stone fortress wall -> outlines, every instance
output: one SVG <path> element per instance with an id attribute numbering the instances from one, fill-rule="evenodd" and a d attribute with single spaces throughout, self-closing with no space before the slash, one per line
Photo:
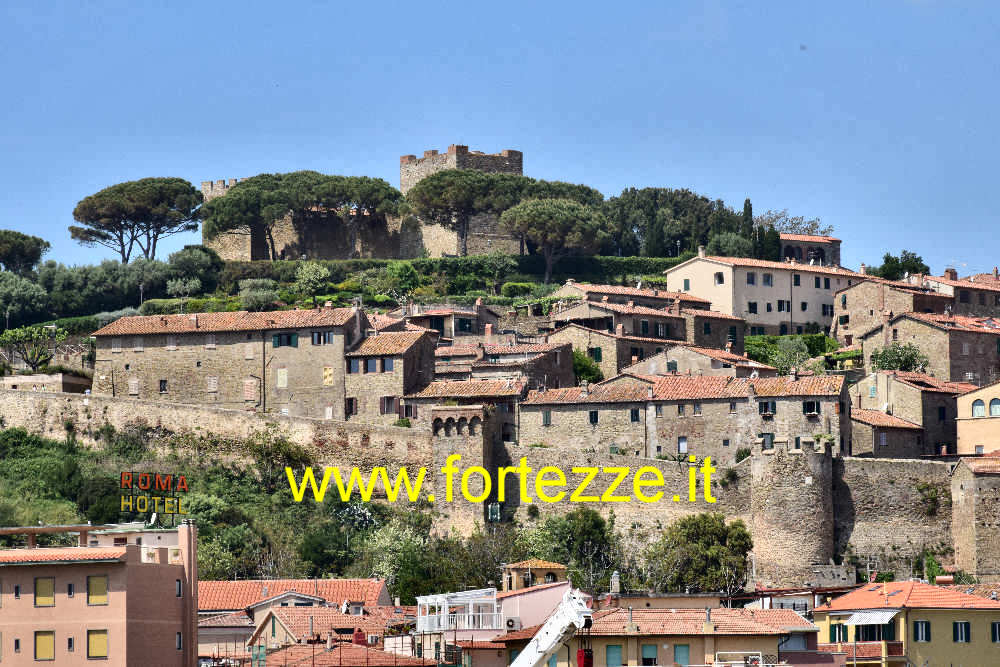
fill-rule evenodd
<path id="1" fill-rule="evenodd" d="M 706 511 L 720 511 L 730 519 L 742 519 L 753 533 L 755 579 L 769 585 L 797 585 L 816 580 L 816 566 L 850 555 L 865 563 L 878 558 L 884 571 L 888 557 L 902 562 L 929 547 L 948 563 L 952 554 L 981 553 L 958 564 L 969 571 L 985 566 L 984 545 L 1000 543 L 997 518 L 986 514 L 996 509 L 991 486 L 989 503 L 977 498 L 977 486 L 952 473 L 953 463 L 836 457 L 823 445 L 794 452 L 782 441 L 766 453 L 756 446 L 751 457 L 729 468 L 719 465 L 712 490 L 716 503 L 706 503 L 699 473 L 697 502 L 688 502 L 688 467 L 682 462 L 622 454 L 585 452 L 571 445 L 525 446 L 501 442 L 489 408 L 440 407 L 435 410 L 456 411 L 455 419 L 481 416 L 480 429 L 435 436 L 428 430 L 254 413 L 237 410 L 81 395 L 0 390 L 0 415 L 4 427 L 20 427 L 47 437 L 63 438 L 69 423 L 84 443 L 93 443 L 92 437 L 104 423 L 120 428 L 141 419 L 174 432 L 210 433 L 236 439 L 270 426 L 311 450 L 321 465 L 357 466 L 364 470 L 385 465 L 392 474 L 400 466 L 429 468 L 424 488 L 443 497 L 444 478 L 439 472 L 449 454 L 462 454 L 461 470 L 479 464 L 494 472 L 500 465 L 516 465 L 523 455 L 535 471 L 549 464 L 567 472 L 568 488 L 574 488 L 580 477 L 569 473 L 573 466 L 651 466 L 660 470 L 666 482 L 664 499 L 652 505 L 636 501 L 586 503 L 606 516 L 613 510 L 619 528 L 650 537 L 681 516 Z M 485 504 L 435 502 L 438 529 L 467 534 L 485 518 Z M 529 504 L 520 504 L 515 476 L 507 476 L 505 514 L 530 525 Z M 573 510 L 578 503 L 542 503 L 533 498 L 543 516 Z M 592 484 L 592 494 L 603 495 L 615 475 L 599 475 Z M 952 523 L 952 496 L 962 501 L 964 521 Z M 618 492 L 632 496 L 632 476 Z M 483 490 L 478 477 L 473 477 L 473 493 Z"/>
<path id="2" fill-rule="evenodd" d="M 316 212 L 297 220 L 288 216 L 277 223 L 272 230 L 276 251 L 281 259 L 346 259 L 351 258 L 406 259 L 424 256 L 438 257 L 458 254 L 458 242 L 456 233 L 439 225 L 424 223 L 410 216 L 406 218 L 391 215 L 384 224 L 374 225 L 360 221 L 357 247 L 352 247 L 347 227 L 337 214 L 329 212 Z M 492 173 L 523 175 L 523 155 L 520 151 L 507 149 L 495 154 L 471 151 L 465 145 L 451 145 L 444 154 L 430 149 L 421 157 L 406 155 L 400 157 L 400 190 L 404 194 L 423 178 L 445 169 L 466 169 Z M 498 217 L 491 214 L 473 216 L 469 226 L 468 251 L 470 255 L 500 250 L 513 255 L 521 252 L 521 241 L 500 229 Z M 228 261 L 269 260 L 267 247 L 262 230 L 251 230 L 250 234 L 224 234 L 203 243 Z M 202 181 L 201 188 L 205 202 L 223 195 L 241 179 Z"/>

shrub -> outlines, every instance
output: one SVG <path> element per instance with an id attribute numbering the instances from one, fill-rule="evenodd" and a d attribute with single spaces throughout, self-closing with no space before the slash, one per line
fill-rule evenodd
<path id="1" fill-rule="evenodd" d="M 743 460 L 751 456 L 751 449 L 742 447 L 738 448 L 735 457 L 735 462 L 739 463 Z"/>
<path id="2" fill-rule="evenodd" d="M 534 287 L 534 283 L 524 282 L 505 282 L 501 288 L 501 295 L 505 297 L 516 297 L 525 296 L 531 294 Z"/>
<path id="3" fill-rule="evenodd" d="M 397 427 L 411 428 L 411 420 L 408 418 L 398 418 L 393 425 Z"/>
<path id="4" fill-rule="evenodd" d="M 278 299 L 277 285 L 273 279 L 249 279 L 239 282 L 240 291 L 239 296 L 242 307 L 249 311 L 264 310 L 273 305 Z"/>

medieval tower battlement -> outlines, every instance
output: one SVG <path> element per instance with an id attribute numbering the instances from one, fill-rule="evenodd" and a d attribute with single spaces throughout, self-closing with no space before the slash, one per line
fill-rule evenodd
<path id="1" fill-rule="evenodd" d="M 493 154 L 488 154 L 478 151 L 469 151 L 468 145 L 449 145 L 446 153 L 440 153 L 436 150 L 425 150 L 421 159 L 413 155 L 400 156 L 400 190 L 405 195 L 417 182 L 439 171 L 454 169 L 474 170 L 489 173 L 500 173 L 516 175 L 523 175 L 523 152 L 509 149 Z"/>

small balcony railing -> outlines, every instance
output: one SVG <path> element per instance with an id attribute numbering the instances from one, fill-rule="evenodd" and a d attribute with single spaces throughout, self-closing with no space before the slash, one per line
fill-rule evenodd
<path id="1" fill-rule="evenodd" d="M 454 630 L 504 630 L 502 613 L 463 613 L 458 614 L 417 616 L 417 632 L 436 632 Z"/>
<path id="2" fill-rule="evenodd" d="M 903 641 L 861 641 L 857 642 L 822 643 L 817 645 L 819 651 L 845 653 L 848 660 L 856 659 L 874 659 L 903 656 Z"/>

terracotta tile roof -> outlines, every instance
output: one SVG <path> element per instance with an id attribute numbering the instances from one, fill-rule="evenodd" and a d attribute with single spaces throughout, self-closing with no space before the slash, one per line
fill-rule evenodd
<path id="1" fill-rule="evenodd" d="M 947 285 L 956 288 L 972 289 L 990 291 L 1000 291 L 1000 282 L 996 282 L 991 276 L 989 281 L 979 282 L 964 279 L 954 280 L 941 276 L 924 276 L 923 281 L 925 285 L 929 283 L 937 283 Z"/>
<path id="2" fill-rule="evenodd" d="M 962 461 L 976 474 L 987 474 L 991 475 L 1000 474 L 1000 452 L 994 451 L 982 457 L 975 457 L 963 458 Z"/>
<path id="3" fill-rule="evenodd" d="M 764 370 L 776 370 L 775 368 L 744 356 L 738 355 L 734 353 L 714 348 L 708 348 L 690 345 L 684 345 L 683 347 L 699 354 L 727 363 L 737 366 L 754 368 Z"/>
<path id="4" fill-rule="evenodd" d="M 450 362 L 436 362 L 434 371 L 435 375 L 450 375 L 462 373 L 468 375 L 472 370 L 473 365 L 469 362 L 458 362 L 452 361 Z"/>
<path id="5" fill-rule="evenodd" d="M 978 283 L 984 282 L 989 283 L 991 282 L 1000 284 L 1000 276 L 993 273 L 978 273 L 963 278 L 962 280 Z"/>
<path id="6" fill-rule="evenodd" d="M 483 346 L 485 353 L 493 355 L 516 354 L 535 354 L 544 353 L 564 348 L 570 345 L 569 343 L 534 343 L 530 344 L 516 344 L 512 345 L 504 344 L 488 344 Z"/>
<path id="7" fill-rule="evenodd" d="M 535 558 L 525 560 L 506 564 L 505 568 L 525 569 L 530 568 L 541 568 L 553 570 L 566 570 L 567 566 L 557 562 L 544 560 Z"/>
<path id="8" fill-rule="evenodd" d="M 612 285 L 573 282 L 568 285 L 579 289 L 585 293 L 604 294 L 626 296 L 633 296 L 658 299 L 678 300 L 693 303 L 711 303 L 707 300 L 691 294 L 650 288 L 642 288 Z"/>
<path id="9" fill-rule="evenodd" d="M 367 606 L 377 606 L 381 595 L 387 596 L 384 580 L 374 579 L 276 579 L 274 580 L 246 580 L 220 581 L 202 580 L 198 582 L 198 595 L 199 611 L 226 611 L 243 609 L 261 601 L 289 591 L 322 597 L 329 602 L 339 604 L 346 600 L 354 602 L 362 602 Z"/>
<path id="10" fill-rule="evenodd" d="M 484 641 L 474 640 L 458 640 L 457 645 L 463 649 L 468 650 L 502 650 L 507 646 L 501 642 Z"/>
<path id="11" fill-rule="evenodd" d="M 1000 598 L 1000 583 L 994 583 L 990 584 L 974 584 L 976 585 L 960 584 L 948 585 L 943 587 L 952 591 L 993 600 Z"/>
<path id="12" fill-rule="evenodd" d="M 255 627 L 252 621 L 244 610 L 232 613 L 215 615 L 199 619 L 198 623 L 198 627 Z"/>
<path id="13" fill-rule="evenodd" d="M 898 315 L 891 321 L 906 318 L 924 322 L 930 325 L 943 330 L 953 330 L 1000 335 L 1000 318 L 962 316 L 964 315 L 951 315 L 940 313 L 922 313 L 912 312 Z"/>
<path id="14" fill-rule="evenodd" d="M 855 421 L 877 427 L 918 430 L 922 430 L 922 426 L 892 415 L 876 410 L 872 410 L 856 408 L 852 408 L 851 413 L 851 419 Z"/>
<path id="15" fill-rule="evenodd" d="M 133 335 L 167 333 L 206 333 L 232 331 L 255 331 L 317 327 L 342 326 L 351 321 L 356 311 L 352 308 L 320 308 L 316 309 L 257 312 L 238 311 L 171 315 L 133 316 L 123 317 L 95 331 L 94 336 Z"/>
<path id="16" fill-rule="evenodd" d="M 464 315 L 474 317 L 478 315 L 476 311 L 465 310 L 450 308 L 434 308 L 432 309 L 426 310 L 406 316 L 408 318 L 419 318 L 429 316 Z"/>
<path id="17" fill-rule="evenodd" d="M 951 590 L 951 588 L 911 581 L 874 583 L 865 585 L 816 608 L 817 612 L 862 610 L 869 609 L 916 608 L 933 609 L 1000 609 L 1000 601 L 995 601 Z"/>
<path id="18" fill-rule="evenodd" d="M 604 301 L 588 301 L 579 303 L 576 308 L 588 307 L 611 311 L 621 314 L 636 315 L 644 315 L 667 318 L 679 318 L 679 315 L 672 312 L 665 308 L 661 309 L 646 306 L 631 304 L 622 304 Z M 555 319 L 564 314 L 571 311 L 567 310 L 554 316 Z"/>
<path id="19" fill-rule="evenodd" d="M 423 389 L 418 392 L 405 396 L 405 398 L 472 398 L 511 397 L 523 395 L 525 384 L 521 381 L 495 380 L 480 380 L 441 381 L 432 382 Z"/>
<path id="20" fill-rule="evenodd" d="M 369 321 L 373 327 L 380 331 L 387 330 L 400 330 L 404 328 L 405 322 L 403 319 L 384 314 L 374 313 L 367 313 Z"/>
<path id="21" fill-rule="evenodd" d="M 403 332 L 384 332 L 365 338 L 357 348 L 349 352 L 345 356 L 350 357 L 392 355 L 399 355 L 403 354 L 416 344 L 426 333 L 421 331 L 405 331 Z"/>
<path id="22" fill-rule="evenodd" d="M 558 581 L 545 584 L 540 584 L 512 591 L 507 591 L 495 594 L 496 599 L 504 599 L 510 597 L 532 593 L 548 589 L 560 587 L 567 587 L 570 585 L 568 581 Z"/>
<path id="23" fill-rule="evenodd" d="M 761 611 L 738 608 L 716 608 L 711 610 L 711 619 L 715 631 L 705 632 L 706 613 L 704 609 L 641 609 L 632 611 L 632 621 L 638 628 L 637 632 L 628 630 L 629 609 L 613 608 L 594 613 L 592 626 L 589 632 L 590 636 L 621 636 L 625 635 L 656 636 L 747 635 L 767 636 L 787 634 L 790 628 L 803 631 L 816 631 L 817 627 L 805 620 L 795 621 L 787 614 L 757 614 Z M 536 626 L 498 636 L 494 641 L 506 643 L 529 640 L 541 626 Z M 787 612 L 797 615 L 792 610 L 765 610 Z"/>
<path id="24" fill-rule="evenodd" d="M 456 345 L 452 345 L 435 347 L 435 357 L 454 356 L 463 356 L 478 355 L 481 349 L 479 345 L 469 344 L 462 344 Z"/>
<path id="25" fill-rule="evenodd" d="M 702 376 L 672 375 L 660 376 L 628 374 L 649 384 L 643 385 L 606 382 L 590 386 L 585 395 L 582 386 L 529 392 L 525 405 L 643 402 L 649 400 L 686 400 L 724 398 L 747 398 L 751 385 L 757 396 L 768 397 L 795 396 L 836 396 L 840 394 L 844 381 L 843 376 L 822 376 L 793 378 L 786 376 L 771 378 L 735 378 L 731 376 Z"/>
<path id="26" fill-rule="evenodd" d="M 886 370 L 878 371 L 884 375 L 894 375 L 897 381 L 907 385 L 922 390 L 920 391 L 960 394 L 979 389 L 975 384 L 949 381 L 922 373 Z M 842 348 L 839 352 L 847 348 Z"/>
<path id="27" fill-rule="evenodd" d="M 267 655 L 267 664 L 311 667 L 403 667 L 421 665 L 435 665 L 434 660 L 411 657 L 350 643 L 342 643 L 327 651 L 324 644 L 317 645 L 295 644 L 282 648 Z"/>
<path id="28" fill-rule="evenodd" d="M 126 548 L 98 547 L 55 547 L 53 548 L 24 548 L 0 549 L 0 565 L 16 565 L 32 563 L 64 563 L 95 561 L 119 561 L 124 560 L 126 553 Z"/>
<path id="29" fill-rule="evenodd" d="M 790 609 L 749 609 L 751 616 L 754 620 L 770 626 L 790 631 L 814 631 L 819 629 L 815 625 L 798 613 Z"/>
<path id="30" fill-rule="evenodd" d="M 593 335 L 598 335 L 621 340 L 662 344 L 666 345 L 671 344 L 677 344 L 679 340 L 636 336 L 624 334 L 620 335 L 604 330 L 599 330 L 588 328 L 576 323 L 569 323 L 549 333 L 549 337 L 556 333 L 572 327 L 588 332 Z"/>
<path id="31" fill-rule="evenodd" d="M 744 321 L 744 319 L 740 317 L 716 311 L 693 309 L 681 309 L 682 314 L 686 315 L 711 319 L 720 319 L 740 321 Z"/>
<path id="32" fill-rule="evenodd" d="M 780 262 L 747 258 L 712 256 L 708 256 L 699 259 L 704 259 L 734 266 L 741 266 L 763 268 L 769 268 L 779 270 L 788 270 L 800 272 L 827 274 L 852 278 L 867 279 L 868 275 L 858 273 L 841 267 L 823 266 L 797 262 Z M 672 271 L 678 267 L 665 270 L 664 273 Z"/>
<path id="33" fill-rule="evenodd" d="M 301 638 L 309 635 L 310 619 L 312 619 L 314 635 L 325 636 L 329 630 L 349 630 L 360 629 L 367 635 L 384 636 L 386 629 L 386 617 L 382 615 L 360 615 L 344 614 L 336 607 L 282 607 L 278 606 L 268 609 L 288 630 L 294 637 Z"/>
<path id="34" fill-rule="evenodd" d="M 780 233 L 779 236 L 780 240 L 807 242 L 822 243 L 829 243 L 840 242 L 841 240 L 837 238 L 829 236 L 784 233 Z"/>

